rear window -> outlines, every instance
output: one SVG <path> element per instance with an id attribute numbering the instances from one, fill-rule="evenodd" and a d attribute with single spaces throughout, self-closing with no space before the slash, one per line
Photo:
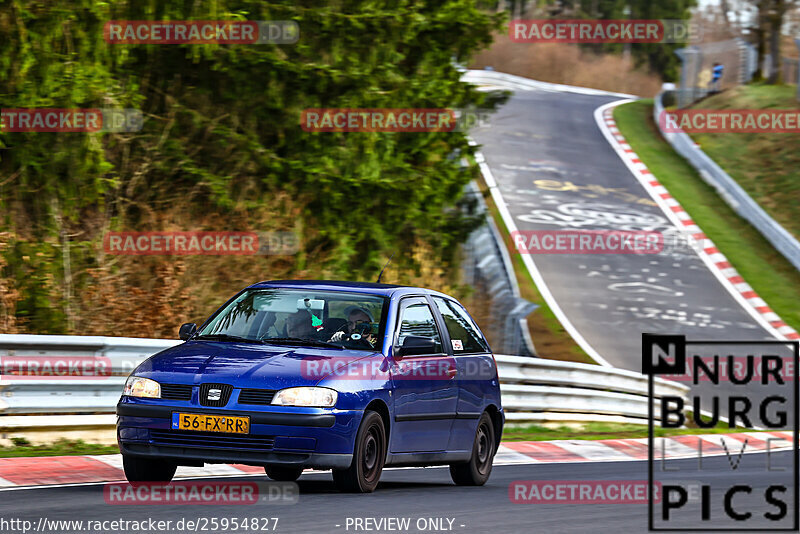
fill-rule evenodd
<path id="1" fill-rule="evenodd" d="M 451 340 L 451 344 L 455 354 L 472 353 L 482 353 L 489 352 L 488 345 L 478 330 L 472 319 L 463 307 L 453 301 L 439 297 L 432 297 L 442 315 Z"/>

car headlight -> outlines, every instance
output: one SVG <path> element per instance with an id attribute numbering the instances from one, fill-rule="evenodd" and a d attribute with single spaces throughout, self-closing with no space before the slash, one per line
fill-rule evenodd
<path id="1" fill-rule="evenodd" d="M 127 379 L 124 390 L 123 395 L 128 396 L 150 398 L 161 398 L 161 389 L 159 383 L 150 379 L 140 377 L 132 376 Z"/>
<path id="2" fill-rule="evenodd" d="M 336 403 L 338 396 L 337 391 L 328 388 L 316 387 L 294 387 L 281 390 L 277 392 L 272 401 L 273 406 L 274 405 L 312 407 L 333 407 Z"/>

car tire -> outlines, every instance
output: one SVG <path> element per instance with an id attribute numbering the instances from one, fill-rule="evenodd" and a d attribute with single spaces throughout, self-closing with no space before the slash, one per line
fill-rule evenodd
<path id="1" fill-rule="evenodd" d="M 450 472 L 452 480 L 458 485 L 469 486 L 480 486 L 485 484 L 491 474 L 493 458 L 495 453 L 495 432 L 490 416 L 485 411 L 479 420 L 470 460 L 467 462 L 450 465 Z"/>
<path id="2" fill-rule="evenodd" d="M 349 468 L 343 469 L 333 469 L 333 475 L 334 483 L 339 490 L 344 492 L 365 493 L 373 492 L 378 484 L 385 461 L 387 446 L 386 434 L 382 418 L 378 413 L 370 410 L 366 411 L 358 431 L 355 444 L 353 459 Z"/>
<path id="3" fill-rule="evenodd" d="M 154 482 L 168 484 L 173 478 L 177 469 L 177 464 L 164 460 L 147 458 L 125 455 L 123 455 L 123 467 L 127 480 L 131 483 Z"/>
<path id="4" fill-rule="evenodd" d="M 301 475 L 303 471 L 303 467 L 282 466 L 275 465 L 271 466 L 266 466 L 265 471 L 268 477 L 273 480 L 278 481 L 292 482 L 297 480 Z"/>

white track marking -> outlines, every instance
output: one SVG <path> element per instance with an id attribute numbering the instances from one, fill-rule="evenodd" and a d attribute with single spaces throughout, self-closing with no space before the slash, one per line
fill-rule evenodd
<path id="1" fill-rule="evenodd" d="M 563 326 L 579 346 L 593 359 L 602 366 L 613 367 L 610 363 L 598 353 L 580 333 L 570 321 L 551 292 L 530 254 L 522 254 L 522 259 L 538 290 L 551 310 Z M 498 185 L 482 153 L 476 152 L 475 156 L 487 186 L 509 233 L 518 231 L 516 224 L 499 189 Z"/>
<path id="2" fill-rule="evenodd" d="M 599 129 L 614 150 L 632 174 L 640 183 L 666 216 L 679 231 L 685 231 L 686 227 L 681 221 L 690 218 L 686 211 L 675 212 L 670 208 L 670 204 L 656 192 L 654 186 L 650 185 L 650 181 L 656 181 L 657 177 L 652 174 L 644 175 L 628 157 L 635 154 L 625 151 L 610 130 L 609 126 L 604 118 L 604 112 L 609 109 L 633 101 L 629 99 L 625 99 L 612 102 L 598 107 L 594 112 L 594 117 Z M 780 341 L 786 339 L 782 333 L 768 322 L 734 286 L 732 282 L 724 275 L 711 256 L 723 258 L 715 261 L 726 261 L 723 255 L 716 253 L 710 255 L 704 251 L 700 252 L 695 251 L 711 273 L 744 310 L 763 328 L 771 335 Z M 663 191 L 660 186 L 658 191 Z M 668 192 L 665 188 L 664 192 Z"/>

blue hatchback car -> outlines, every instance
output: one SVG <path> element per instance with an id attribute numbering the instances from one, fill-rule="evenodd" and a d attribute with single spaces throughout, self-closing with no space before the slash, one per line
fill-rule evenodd
<path id="1" fill-rule="evenodd" d="M 461 485 L 482 485 L 488 480 L 504 424 L 496 362 L 483 335 L 463 306 L 447 295 L 427 289 L 381 284 L 322 281 L 269 281 L 247 287 L 222 306 L 199 329 L 192 322 L 179 329 L 183 343 L 152 356 L 136 368 L 127 381 L 118 408 L 117 434 L 126 476 L 130 482 L 165 482 L 171 480 L 178 465 L 202 467 L 206 463 L 238 463 L 264 467 L 270 479 L 295 481 L 305 468 L 332 469 L 335 483 L 343 491 L 372 492 L 377 485 L 384 466 L 449 465 L 454 482 Z"/>

